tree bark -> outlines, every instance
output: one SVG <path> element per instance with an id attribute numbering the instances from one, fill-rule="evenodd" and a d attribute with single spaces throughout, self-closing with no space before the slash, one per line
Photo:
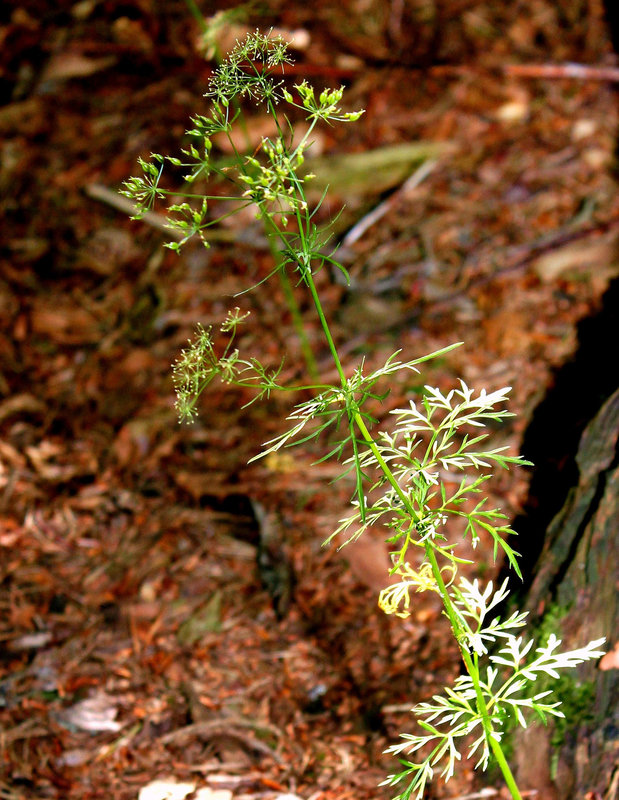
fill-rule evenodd
<path id="1" fill-rule="evenodd" d="M 577 648 L 596 638 L 606 636 L 608 650 L 612 651 L 618 640 L 618 575 L 617 568 L 619 517 L 619 392 L 617 388 L 583 431 L 577 451 L 578 482 L 569 491 L 565 502 L 545 532 L 543 548 L 521 606 L 528 610 L 533 627 L 550 629 L 563 640 L 562 650 Z M 538 798 L 616 800 L 619 796 L 619 671 L 616 660 L 609 657 L 598 664 L 588 662 L 575 671 L 575 685 L 591 687 L 589 719 L 584 708 L 569 708 L 569 701 L 561 697 L 567 717 L 567 727 L 560 743 L 552 743 L 554 723 L 545 728 L 538 725 L 516 734 L 514 757 L 518 778 L 523 789 L 538 789 Z M 616 347 L 616 342 L 600 342 L 600 346 Z"/>

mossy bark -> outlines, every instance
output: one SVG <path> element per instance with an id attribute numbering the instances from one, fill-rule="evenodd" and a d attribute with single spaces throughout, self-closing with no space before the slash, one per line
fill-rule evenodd
<path id="1" fill-rule="evenodd" d="M 571 488 L 564 504 L 545 533 L 542 553 L 533 572 L 534 578 L 521 605 L 530 611 L 533 627 L 549 630 L 549 624 L 563 642 L 563 650 L 582 646 L 592 639 L 605 636 L 610 651 L 618 640 L 618 582 L 617 559 L 619 548 L 619 392 L 618 388 L 608 399 L 586 428 L 580 440 L 576 458 L 579 475 L 577 484 Z M 566 692 L 573 698 L 583 697 L 579 690 L 589 684 L 593 699 L 589 708 L 570 707 L 569 698 L 563 698 L 567 718 L 560 742 L 551 743 L 556 730 L 553 725 L 515 733 L 514 754 L 518 777 L 523 789 L 537 789 L 543 798 L 594 798 L 616 800 L 619 794 L 619 668 L 601 669 L 599 664 L 589 662 L 573 673 L 575 691 Z M 535 758 L 536 753 L 551 754 L 541 758 Z"/>

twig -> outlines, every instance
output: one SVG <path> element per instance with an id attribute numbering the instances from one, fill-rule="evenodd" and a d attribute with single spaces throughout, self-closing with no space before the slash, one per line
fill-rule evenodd
<path id="1" fill-rule="evenodd" d="M 264 723 L 259 723 L 237 717 L 199 722 L 180 728 L 165 735 L 160 738 L 161 744 L 180 744 L 191 737 L 198 736 L 206 738 L 212 738 L 223 736 L 235 739 L 248 748 L 263 755 L 267 755 L 280 764 L 282 760 L 279 755 L 270 747 L 247 733 L 247 728 L 270 733 L 280 740 L 283 736 L 282 732 L 274 726 Z"/>
<path id="2" fill-rule="evenodd" d="M 424 162 L 417 170 L 408 177 L 404 183 L 388 197 L 360 220 L 350 229 L 342 241 L 342 247 L 347 247 L 355 243 L 367 230 L 384 216 L 390 210 L 395 206 L 400 198 L 417 187 L 432 171 L 438 163 L 435 159 Z"/>
<path id="3" fill-rule="evenodd" d="M 209 240 L 224 243 L 244 244 L 259 250 L 267 250 L 269 245 L 267 239 L 256 230 L 248 228 L 234 230 L 218 229 L 209 229 Z M 127 198 L 101 184 L 94 183 L 85 185 L 84 191 L 87 196 L 111 207 L 125 215 L 133 216 L 137 211 L 136 205 Z M 146 211 L 140 219 L 151 227 L 164 233 L 170 239 L 181 241 L 185 235 L 182 231 L 176 230 L 170 227 L 167 218 L 163 215 L 153 211 Z"/>
<path id="4" fill-rule="evenodd" d="M 568 232 L 561 230 L 544 237 L 534 242 L 515 246 L 511 249 L 511 263 L 489 274 L 480 276 L 469 281 L 466 285 L 443 298 L 439 299 L 432 304 L 432 311 L 441 310 L 471 289 L 490 283 L 497 278 L 506 274 L 522 270 L 529 266 L 531 262 L 543 254 L 573 242 L 592 236 L 606 233 L 619 224 L 619 214 L 615 214 L 607 220 L 578 230 Z"/>
<path id="5" fill-rule="evenodd" d="M 37 724 L 35 718 L 28 718 L 11 729 L 0 731 L 0 750 L 4 750 L 10 743 L 24 739 L 28 739 L 36 737 L 47 737 L 52 735 L 51 731 Z"/>
<path id="6" fill-rule="evenodd" d="M 584 81 L 619 82 L 619 68 L 611 67 L 586 65 L 575 63 L 568 63 L 564 64 L 519 64 L 505 65 L 504 70 L 505 74 L 515 77 L 557 79 L 574 79 Z"/>
<path id="7" fill-rule="evenodd" d="M 137 207 L 132 201 L 125 197 L 101 184 L 93 183 L 85 185 L 84 190 L 87 196 L 105 204 L 126 215 L 134 216 L 137 212 Z M 145 223 L 154 228 L 164 232 L 172 239 L 180 241 L 184 238 L 184 234 L 169 227 L 167 220 L 164 216 L 152 211 L 146 211 L 141 218 Z"/>
<path id="8" fill-rule="evenodd" d="M 463 795 L 459 795 L 448 799 L 451 800 L 481 800 L 485 798 L 497 797 L 500 793 L 499 790 L 492 788 L 484 788 L 477 792 L 471 793 Z M 521 794 L 522 798 L 528 797 L 535 798 L 538 794 L 538 790 L 522 791 Z"/>

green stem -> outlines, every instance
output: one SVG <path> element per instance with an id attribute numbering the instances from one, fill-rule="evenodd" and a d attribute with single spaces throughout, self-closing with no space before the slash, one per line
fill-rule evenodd
<path id="1" fill-rule="evenodd" d="M 523 800 L 518 787 L 518 786 L 500 745 L 492 736 L 489 741 L 493 754 L 502 773 L 506 784 L 513 800 Z"/>
<path id="2" fill-rule="evenodd" d="M 462 636 L 466 631 L 454 607 L 440 570 L 432 542 L 426 542 L 425 547 L 426 556 L 430 564 L 447 615 L 455 638 L 458 643 L 463 661 L 475 689 L 477 706 L 481 719 L 485 737 L 502 773 L 513 800 L 522 800 L 518 787 L 498 741 L 494 738 L 492 725 L 479 680 L 479 672 L 472 660 Z M 351 417 L 374 456 L 380 468 L 413 520 L 418 518 L 408 497 L 399 484 L 382 455 L 366 425 L 361 413 L 357 410 Z M 318 316 L 343 387 L 347 384 L 342 365 L 310 270 L 307 266 L 303 271 L 303 277 L 310 291 Z M 304 243 L 303 232 L 301 238 Z"/>
<path id="3" fill-rule="evenodd" d="M 327 342 L 343 388 L 346 383 L 346 379 L 338 352 L 331 333 L 313 278 L 308 268 L 304 276 L 312 297 Z"/>
<path id="4" fill-rule="evenodd" d="M 427 558 L 431 565 L 433 574 L 438 587 L 445 610 L 450 622 L 454 636 L 458 642 L 462 658 L 475 690 L 477 706 L 480 715 L 485 737 L 491 749 L 504 778 L 513 800 L 522 800 L 518 787 L 499 742 L 494 738 L 492 725 L 479 680 L 479 671 L 473 661 L 465 643 L 461 641 L 462 625 L 454 608 L 447 588 L 444 582 L 434 550 L 430 543 L 426 543 L 425 549 Z"/>
<path id="5" fill-rule="evenodd" d="M 283 264 L 281 254 L 277 249 L 274 236 L 281 235 L 270 217 L 263 215 L 264 225 L 267 236 L 270 251 L 275 262 L 280 280 L 286 303 L 291 314 L 294 327 L 300 343 L 304 359 L 311 379 L 315 381 L 319 379 L 319 369 L 307 335 L 301 312 L 296 299 L 290 280 Z"/>
<path id="6" fill-rule="evenodd" d="M 200 10 L 195 0 L 185 0 L 185 3 L 190 13 L 197 22 L 204 37 L 209 31 L 209 27 L 204 16 Z M 246 121 L 243 114 L 239 114 L 238 123 L 244 138 L 247 149 L 251 150 L 251 142 L 248 131 Z M 215 60 L 218 66 L 222 65 L 223 58 L 219 48 L 215 45 Z M 240 105 L 236 96 L 232 100 L 234 111 L 240 111 Z"/>
<path id="7" fill-rule="evenodd" d="M 304 359 L 310 376 L 313 381 L 319 379 L 319 372 L 316 360 L 307 336 L 301 313 L 295 297 L 288 275 L 283 267 L 278 272 L 286 303 L 291 314 L 295 330 L 299 339 Z M 274 258 L 278 259 L 280 254 L 271 249 Z"/>
<path id="8" fill-rule="evenodd" d="M 475 666 L 466 645 L 462 640 L 463 627 L 451 600 L 448 590 L 443 579 L 433 546 L 430 542 L 426 542 L 425 547 L 426 556 L 430 564 L 445 610 L 450 622 L 454 636 L 458 642 L 462 658 L 475 690 L 478 711 L 480 715 L 485 736 L 504 778 L 506 784 L 511 794 L 512 800 L 522 800 L 518 787 L 499 743 L 494 737 L 490 718 L 479 680 L 479 671 Z M 389 467 L 382 457 L 361 416 L 358 412 L 355 418 L 355 422 L 383 472 L 403 503 L 405 508 L 412 518 L 416 516 L 408 498 L 398 483 Z"/>
<path id="9" fill-rule="evenodd" d="M 326 339 L 343 388 L 346 383 L 346 379 L 336 346 L 334 342 L 310 268 L 304 267 L 298 262 L 298 266 L 304 281 L 308 287 Z M 268 239 L 272 243 L 275 237 L 279 238 L 287 248 L 286 236 L 279 230 L 270 217 L 265 217 L 268 221 L 268 231 L 274 235 Z M 303 245 L 305 245 L 305 237 L 301 218 L 297 210 L 297 218 L 299 225 L 299 236 Z M 299 334 L 301 342 L 307 342 L 307 348 L 312 352 L 303 327 Z M 312 353 L 311 357 L 316 373 L 312 373 L 312 379 L 318 378 L 318 370 Z M 310 255 L 305 246 L 302 251 L 309 259 Z M 302 326 L 302 319 L 299 312 L 299 324 Z M 293 295 L 292 296 L 295 306 L 299 310 Z M 282 268 L 280 275 L 285 272 Z"/>
<path id="10" fill-rule="evenodd" d="M 454 636 L 458 643 L 463 661 L 475 689 L 477 706 L 481 719 L 485 737 L 500 769 L 513 800 L 523 800 L 499 742 L 495 738 L 486 702 L 481 688 L 478 671 L 464 642 L 462 635 L 465 631 L 451 600 L 448 590 L 443 579 L 432 543 L 426 541 L 425 548 L 426 556 L 430 564 L 445 610 L 450 622 Z M 382 456 L 359 411 L 353 413 L 353 420 L 384 474 L 413 520 L 417 517 L 408 497 L 401 487 Z M 306 269 L 304 273 L 305 281 L 309 289 L 343 387 L 347 383 L 341 362 L 310 270 Z"/>
<path id="11" fill-rule="evenodd" d="M 194 18 L 197 22 L 203 34 L 205 34 L 208 30 L 208 26 L 195 0 L 185 0 L 185 3 L 189 11 Z"/>

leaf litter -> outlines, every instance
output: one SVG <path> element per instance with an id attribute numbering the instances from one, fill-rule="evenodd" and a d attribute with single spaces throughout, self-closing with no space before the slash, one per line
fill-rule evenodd
<path id="1" fill-rule="evenodd" d="M 0 262 L 0 642 L 1 789 L 6 797 L 119 798 L 186 796 L 336 800 L 388 797 L 375 786 L 392 766 L 381 752 L 410 721 L 405 710 L 457 675 L 457 656 L 431 597 L 423 597 L 405 622 L 382 618 L 375 605 L 379 577 L 367 567 L 387 557 L 379 531 L 350 554 L 320 548 L 343 512 L 347 493 L 326 463 L 310 469 L 315 453 L 245 465 L 262 443 L 277 433 L 288 410 L 278 401 L 241 411 L 246 400 L 214 386 L 193 429 L 176 426 L 169 366 L 197 323 L 217 322 L 225 316 L 226 297 L 267 275 L 272 266 L 258 226 L 232 229 L 209 252 L 196 248 L 181 259 L 162 251 L 159 229 L 131 222 L 88 185 L 116 190 L 140 154 L 174 148 L 190 114 L 199 110 L 211 67 L 197 49 L 198 27 L 182 2 L 156 11 L 147 4 L 77 3 L 69 15 L 50 18 L 35 4 L 14 9 L 2 25 L 4 74 L 12 81 L 7 103 L 1 110 L 4 247 Z M 324 284 L 325 301 L 351 360 L 361 351 L 370 365 L 395 343 L 407 352 L 429 351 L 463 339 L 466 344 L 418 380 L 448 387 L 461 375 L 472 386 L 514 386 L 512 408 L 519 416 L 495 436 L 516 451 L 528 418 L 557 366 L 571 356 L 577 322 L 595 310 L 616 266 L 619 203 L 610 169 L 617 119 L 616 99 L 608 82 L 510 75 L 505 64 L 563 60 L 605 64 L 610 50 L 596 3 L 566 29 L 553 3 L 536 0 L 527 13 L 474 1 L 447 19 L 410 20 L 400 3 L 313 4 L 320 28 L 303 5 L 274 3 L 267 18 L 251 18 L 247 24 L 305 30 L 309 41 L 294 65 L 295 75 L 349 85 L 349 101 L 368 110 L 345 140 L 329 128 L 320 140 L 321 160 L 354 156 L 360 169 L 364 152 L 433 143 L 432 168 L 412 181 L 418 163 L 376 192 L 361 173 L 352 187 L 334 185 L 329 214 L 346 201 L 348 230 L 360 224 L 345 246 L 352 287 Z M 285 349 L 291 377 L 302 363 L 278 288 L 243 298 L 252 314 L 242 346 L 278 363 Z M 264 506 L 294 584 L 288 612 L 279 620 L 256 564 L 262 534 L 252 504 Z M 498 475 L 492 498 L 514 516 L 525 494 L 526 475 Z M 381 417 L 419 385 L 394 385 Z M 465 775 L 450 791 L 469 791 L 475 782 Z"/>

